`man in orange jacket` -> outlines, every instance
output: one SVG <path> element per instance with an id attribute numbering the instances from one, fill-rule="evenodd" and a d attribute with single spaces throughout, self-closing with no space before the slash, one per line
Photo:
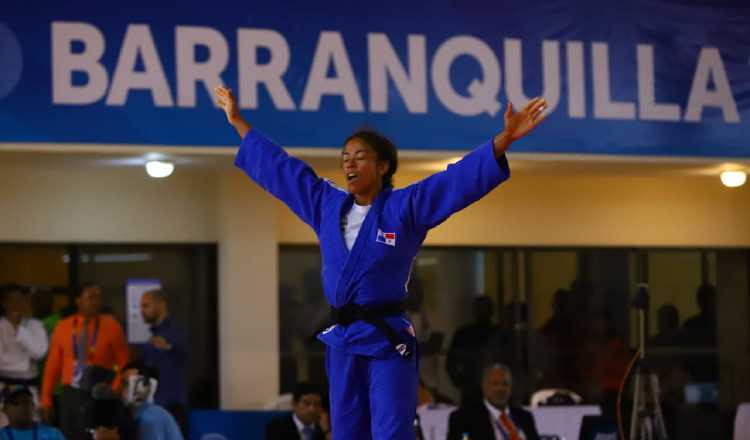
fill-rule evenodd
<path id="1" fill-rule="evenodd" d="M 54 387 L 59 383 L 63 383 L 63 390 L 60 402 L 60 426 L 66 438 L 71 439 L 83 438 L 85 427 L 85 419 L 79 413 L 84 404 L 90 397 L 80 389 L 81 380 L 87 367 L 96 366 L 118 371 L 129 361 L 129 349 L 122 327 L 112 316 L 99 313 L 102 302 L 102 295 L 100 287 L 92 283 L 86 283 L 76 294 L 77 313 L 59 322 L 53 332 L 46 366 L 43 377 L 41 403 L 46 421 L 50 421 L 52 417 L 52 396 Z"/>

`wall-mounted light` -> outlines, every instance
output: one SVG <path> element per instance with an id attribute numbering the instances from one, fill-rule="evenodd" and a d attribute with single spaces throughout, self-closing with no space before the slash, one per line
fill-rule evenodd
<path id="1" fill-rule="evenodd" d="M 735 170 L 733 171 L 725 171 L 721 173 L 720 177 L 721 181 L 725 186 L 730 187 L 738 187 L 743 185 L 746 181 L 746 173 L 743 171 L 739 171 Z"/>
<path id="2" fill-rule="evenodd" d="M 148 175 L 153 178 L 163 178 L 167 177 L 171 175 L 174 169 L 174 163 L 167 161 L 153 160 L 147 162 L 145 166 Z"/>

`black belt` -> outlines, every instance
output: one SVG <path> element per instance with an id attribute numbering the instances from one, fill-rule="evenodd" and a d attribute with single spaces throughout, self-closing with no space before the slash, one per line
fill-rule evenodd
<path id="1" fill-rule="evenodd" d="M 405 303 L 399 302 L 379 305 L 367 306 L 363 306 L 355 304 L 347 304 L 339 308 L 331 307 L 331 318 L 333 323 L 346 326 L 358 321 L 363 321 L 369 323 L 382 332 L 399 355 L 406 358 L 412 354 L 408 344 L 403 341 L 399 336 L 398 332 L 386 323 L 385 318 L 391 316 L 399 316 L 404 314 L 406 310 Z"/>

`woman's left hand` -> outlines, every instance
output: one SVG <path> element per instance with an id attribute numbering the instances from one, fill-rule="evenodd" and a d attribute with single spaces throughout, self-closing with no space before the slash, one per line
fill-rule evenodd
<path id="1" fill-rule="evenodd" d="M 510 147 L 511 143 L 521 138 L 530 132 L 544 120 L 546 116 L 545 111 L 548 107 L 545 98 L 538 97 L 533 99 L 526 105 L 522 111 L 516 112 L 509 101 L 504 117 L 505 126 L 503 131 L 495 136 L 493 141 L 495 158 L 499 158 Z"/>
<path id="2" fill-rule="evenodd" d="M 545 98 L 538 97 L 531 100 L 520 112 L 516 112 L 513 108 L 512 103 L 509 102 L 504 117 L 505 126 L 504 131 L 512 142 L 517 140 L 529 133 L 545 119 L 546 115 L 544 112 L 547 108 L 547 104 Z"/>

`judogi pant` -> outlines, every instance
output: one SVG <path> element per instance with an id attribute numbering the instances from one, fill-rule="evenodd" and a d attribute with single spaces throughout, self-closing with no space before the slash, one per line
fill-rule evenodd
<path id="1" fill-rule="evenodd" d="M 417 353 L 404 359 L 395 352 L 383 358 L 348 354 L 341 348 L 326 346 L 326 368 L 329 380 L 331 409 L 331 427 L 334 440 L 415 440 L 414 422 L 416 414 L 416 406 L 418 378 Z"/>

